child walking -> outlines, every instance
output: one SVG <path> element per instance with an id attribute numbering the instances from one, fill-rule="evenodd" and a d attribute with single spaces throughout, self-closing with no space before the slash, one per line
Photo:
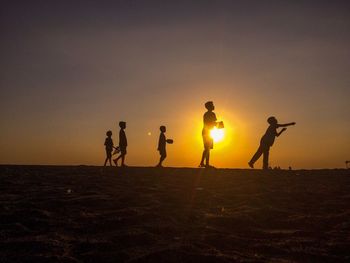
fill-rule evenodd
<path id="1" fill-rule="evenodd" d="M 162 163 L 165 159 L 167 157 L 166 148 L 166 143 L 172 144 L 173 142 L 173 140 L 171 139 L 166 139 L 165 133 L 166 131 L 166 127 L 164 126 L 160 126 L 160 130 L 161 132 L 159 137 L 158 146 L 157 150 L 158 150 L 160 155 L 160 159 L 158 165 L 155 167 L 163 167 L 162 164 Z"/>
<path id="2" fill-rule="evenodd" d="M 291 125 L 295 125 L 295 122 L 283 124 L 278 124 L 277 118 L 273 117 L 269 117 L 267 121 L 269 123 L 269 127 L 268 128 L 263 136 L 260 141 L 260 145 L 257 151 L 252 158 L 248 163 L 248 165 L 252 168 L 254 168 L 254 164 L 263 154 L 263 169 L 268 169 L 269 165 L 269 153 L 270 147 L 274 144 L 275 138 L 275 137 L 279 137 L 286 129 L 287 128 L 283 128 L 280 132 L 277 132 L 277 128 L 291 126 Z"/>
<path id="3" fill-rule="evenodd" d="M 114 146 L 113 141 L 111 137 L 112 135 L 112 130 L 111 132 L 110 130 L 106 132 L 107 139 L 106 137 L 105 141 L 104 146 L 105 144 L 106 158 L 104 164 L 105 167 L 107 163 L 107 161 L 109 161 L 110 165 L 111 166 L 112 166 L 112 162 L 111 161 L 113 148 Z"/>
<path id="4" fill-rule="evenodd" d="M 118 166 L 118 160 L 121 159 L 121 167 L 126 167 L 125 162 L 125 156 L 127 153 L 127 139 L 125 131 L 126 127 L 126 122 L 122 121 L 120 121 L 119 124 L 120 129 L 119 136 L 119 142 L 120 154 L 117 158 L 113 160 L 116 166 Z"/>

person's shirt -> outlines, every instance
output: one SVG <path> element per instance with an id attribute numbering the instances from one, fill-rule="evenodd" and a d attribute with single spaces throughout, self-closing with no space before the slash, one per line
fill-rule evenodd
<path id="1" fill-rule="evenodd" d="M 120 129 L 119 136 L 119 147 L 126 147 L 127 145 L 127 140 L 126 135 L 124 129 Z"/>
<path id="2" fill-rule="evenodd" d="M 105 143 L 104 143 L 106 150 L 112 151 L 113 149 L 113 145 L 114 147 L 113 141 L 111 137 L 107 137 L 105 140 Z"/>
<path id="3" fill-rule="evenodd" d="M 164 134 L 165 133 L 160 133 L 158 144 L 158 149 L 156 150 L 160 151 L 164 151 L 166 147 L 166 138 Z"/>
<path id="4" fill-rule="evenodd" d="M 261 143 L 268 146 L 272 146 L 274 144 L 275 138 L 277 135 L 277 125 L 270 125 L 261 139 Z"/>
<path id="5" fill-rule="evenodd" d="M 215 113 L 211 111 L 208 111 L 204 114 L 203 119 L 203 134 L 209 133 L 209 131 L 215 127 L 217 118 L 216 117 Z"/>

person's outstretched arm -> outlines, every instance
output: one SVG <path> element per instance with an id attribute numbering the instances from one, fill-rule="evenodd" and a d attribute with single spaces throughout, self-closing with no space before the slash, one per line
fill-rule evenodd
<path id="1" fill-rule="evenodd" d="M 287 130 L 286 128 L 283 128 L 280 132 L 275 135 L 278 137 L 283 133 L 283 132 Z"/>
<path id="2" fill-rule="evenodd" d="M 278 127 L 286 127 L 291 126 L 297 124 L 295 122 L 291 122 L 291 123 L 282 124 L 278 124 Z"/>

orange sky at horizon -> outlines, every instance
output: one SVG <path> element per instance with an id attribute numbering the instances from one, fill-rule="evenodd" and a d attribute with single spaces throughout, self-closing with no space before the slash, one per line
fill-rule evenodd
<path id="1" fill-rule="evenodd" d="M 198 167 L 203 147 L 201 134 L 202 126 L 202 116 L 205 111 L 204 107 L 190 113 L 186 113 L 184 119 L 171 122 L 163 122 L 155 118 L 145 122 L 140 129 L 139 124 L 131 119 L 120 118 L 127 121 L 127 127 L 126 132 L 129 144 L 126 164 L 133 166 L 154 166 L 160 158 L 156 150 L 160 125 L 167 125 L 166 137 L 174 139 L 174 144 L 167 146 L 168 156 L 164 163 L 165 166 L 178 167 Z M 14 151 L 14 155 L 0 156 L 2 163 L 21 164 L 102 165 L 105 157 L 105 153 L 103 144 L 105 137 L 105 131 L 112 129 L 114 143 L 118 144 L 118 135 L 117 120 L 113 121 L 109 116 L 110 121 L 103 126 L 99 122 L 99 127 L 86 133 L 86 131 L 96 125 L 85 123 L 85 132 L 81 129 L 62 130 L 57 139 L 50 136 L 42 141 L 44 135 L 39 136 L 41 142 L 45 141 L 44 145 L 31 145 L 24 141 L 21 147 Z M 260 139 L 268 126 L 266 120 L 268 115 L 265 113 L 236 111 L 235 114 L 225 107 L 221 107 L 222 101 L 215 99 L 217 119 L 225 122 L 225 137 L 221 142 L 215 143 L 214 148 L 211 152 L 211 164 L 219 168 L 247 168 L 247 163 L 258 147 Z M 277 139 L 270 152 L 270 163 L 271 167 L 280 166 L 286 169 L 290 166 L 296 169 L 301 168 L 327 168 L 342 167 L 343 163 L 341 153 L 338 160 L 329 160 L 328 155 L 321 151 L 325 144 L 318 148 L 313 148 L 317 143 L 317 136 L 313 142 L 308 136 L 309 130 L 300 116 L 293 118 L 292 114 L 285 113 L 280 117 L 276 115 L 280 122 L 297 121 L 296 126 L 289 127 L 285 133 Z M 338 150 L 342 147 L 331 142 L 326 142 L 328 146 L 332 146 Z M 261 159 L 256 163 L 255 168 L 261 168 Z M 255 114 L 260 117 L 256 119 L 249 119 Z M 344 144 L 343 151 L 345 157 L 347 148 Z M 6 158 L 14 160 L 18 159 L 18 161 L 7 162 Z M 312 156 L 314 151 L 318 153 L 318 157 Z M 176 117 L 169 114 L 172 120 Z M 2 149 L 7 146 L 2 143 Z M 312 146 L 300 149 L 306 145 Z M 36 144 L 35 140 L 31 141 Z"/>

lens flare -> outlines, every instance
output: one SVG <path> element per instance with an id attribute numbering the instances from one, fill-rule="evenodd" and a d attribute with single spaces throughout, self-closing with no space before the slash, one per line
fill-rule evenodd
<path id="1" fill-rule="evenodd" d="M 210 136 L 213 138 L 214 142 L 219 142 L 223 140 L 224 138 L 225 132 L 224 134 L 224 129 L 219 129 L 215 127 L 210 131 Z"/>

